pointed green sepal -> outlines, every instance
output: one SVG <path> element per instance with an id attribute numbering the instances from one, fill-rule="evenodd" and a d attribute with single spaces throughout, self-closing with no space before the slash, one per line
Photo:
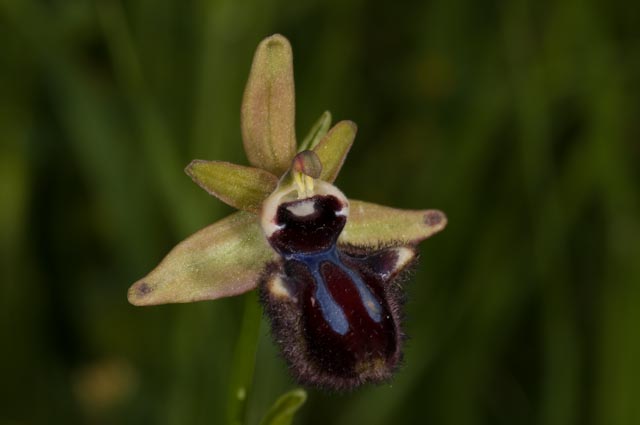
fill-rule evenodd
<path id="1" fill-rule="evenodd" d="M 305 402 L 307 398 L 307 394 L 305 390 L 301 389 L 295 389 L 284 394 L 276 400 L 276 401 L 269 409 L 260 423 L 260 425 L 290 425 L 292 422 L 295 414 L 298 410 Z"/>
<path id="2" fill-rule="evenodd" d="M 291 161 L 296 152 L 295 123 L 295 96 L 291 45 L 286 38 L 276 33 L 262 41 L 256 51 L 244 95 L 241 114 L 241 125 L 244 148 L 250 163 L 255 166 L 280 176 L 288 169 Z"/>
<path id="3" fill-rule="evenodd" d="M 347 223 L 339 239 L 339 243 L 369 247 L 415 245 L 423 240 L 440 231 L 446 226 L 447 220 L 445 215 L 439 210 L 402 210 L 351 199 Z"/>
<path id="4" fill-rule="evenodd" d="M 269 246 L 258 223 L 256 215 L 245 212 L 237 212 L 199 231 L 174 247 L 156 268 L 145 277 L 134 283 L 128 291 L 129 303 L 136 305 L 153 305 L 169 303 L 180 303 L 214 299 L 241 294 L 256 287 L 267 263 L 275 258 L 274 252 Z"/>
<path id="5" fill-rule="evenodd" d="M 318 155 L 323 167 L 321 179 L 331 183 L 335 181 L 339 173 L 356 136 L 357 128 L 356 124 L 350 121 L 339 121 L 312 150 Z"/>
<path id="6" fill-rule="evenodd" d="M 259 168 L 242 166 L 222 161 L 216 161 L 194 160 L 185 168 L 185 172 L 201 187 L 209 193 L 234 208 L 255 213 L 259 213 L 263 201 L 277 186 L 278 178 L 272 174 Z"/>
<path id="7" fill-rule="evenodd" d="M 305 137 L 298 148 L 298 152 L 306 150 L 314 149 L 327 133 L 331 125 L 332 117 L 330 111 L 325 111 L 320 117 L 314 124 L 309 132 Z"/>

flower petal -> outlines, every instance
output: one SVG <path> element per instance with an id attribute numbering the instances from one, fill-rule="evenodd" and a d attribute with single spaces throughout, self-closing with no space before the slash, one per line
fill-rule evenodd
<path id="1" fill-rule="evenodd" d="M 255 213 L 259 213 L 263 200 L 276 188 L 278 181 L 277 177 L 270 173 L 261 169 L 243 166 L 221 161 L 194 160 L 185 168 L 185 172 L 201 187 L 209 193 L 234 208 Z"/>
<path id="2" fill-rule="evenodd" d="M 331 124 L 332 118 L 330 111 L 325 111 L 315 123 L 309 132 L 305 137 L 298 148 L 298 152 L 310 149 L 314 149 L 317 145 L 327 133 L 329 129 Z"/>
<path id="3" fill-rule="evenodd" d="M 357 130 L 357 125 L 350 121 L 340 121 L 332 128 L 313 150 L 318 156 L 323 166 L 323 170 L 320 179 L 324 180 L 331 183 L 334 182 L 338 175 L 346 157 L 354 141 Z"/>
<path id="4" fill-rule="evenodd" d="M 278 33 L 262 41 L 256 51 L 244 95 L 241 116 L 242 135 L 246 154 L 251 164 L 279 176 L 287 170 L 296 151 L 295 126 L 295 96 L 291 46 L 286 38 Z"/>
<path id="5" fill-rule="evenodd" d="M 350 205 L 347 223 L 339 239 L 340 243 L 358 246 L 368 246 L 377 248 L 384 246 L 414 245 L 443 229 L 447 222 L 446 216 L 439 210 L 402 210 L 356 200 L 349 200 Z"/>
<path id="6" fill-rule="evenodd" d="M 240 294 L 255 288 L 267 263 L 274 258 L 274 252 L 268 245 L 255 215 L 245 212 L 237 212 L 199 231 L 177 245 L 150 274 L 133 284 L 128 292 L 129 303 L 136 305 L 151 305 L 209 300 Z"/>

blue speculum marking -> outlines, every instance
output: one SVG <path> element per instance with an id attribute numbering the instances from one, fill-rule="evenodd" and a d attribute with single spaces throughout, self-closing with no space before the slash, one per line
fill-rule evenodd
<path id="1" fill-rule="evenodd" d="M 338 268 L 348 276 L 358 292 L 363 305 L 369 316 L 374 322 L 379 323 L 382 319 L 381 315 L 382 309 L 381 305 L 356 271 L 345 265 L 338 255 L 338 250 L 334 244 L 329 250 L 311 253 L 305 253 L 291 254 L 287 257 L 301 262 L 307 266 L 313 277 L 316 285 L 315 296 L 319 304 L 322 315 L 333 331 L 341 335 L 345 335 L 349 330 L 349 322 L 342 308 L 334 299 L 329 290 L 320 270 L 323 263 L 330 263 Z"/>

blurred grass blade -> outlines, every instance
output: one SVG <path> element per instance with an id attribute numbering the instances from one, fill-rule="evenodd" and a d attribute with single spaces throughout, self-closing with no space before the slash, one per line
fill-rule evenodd
<path id="1" fill-rule="evenodd" d="M 260 423 L 260 425 L 290 425 L 296 412 L 305 402 L 307 398 L 307 394 L 305 390 L 301 389 L 296 389 L 282 395 L 270 408 Z"/>
<path id="2" fill-rule="evenodd" d="M 227 410 L 227 425 L 245 425 L 248 398 L 253 384 L 257 349 L 262 312 L 256 291 L 245 294 L 244 310 L 242 324 L 234 352 L 230 381 Z"/>
<path id="3" fill-rule="evenodd" d="M 129 302 L 135 305 L 151 305 L 209 300 L 240 294 L 256 287 L 258 279 L 268 261 L 272 259 L 273 252 L 265 240 L 255 215 L 245 212 L 238 212 L 199 231 L 176 246 L 152 272 L 132 285 L 128 293 Z"/>
<path id="4" fill-rule="evenodd" d="M 298 148 L 298 153 L 307 150 L 314 149 L 317 145 L 324 137 L 327 133 L 331 125 L 332 117 L 330 111 L 325 111 L 320 117 L 314 124 L 309 132 L 305 137 Z"/>
<path id="5" fill-rule="evenodd" d="M 379 248 L 380 244 L 399 245 L 414 245 L 443 229 L 447 222 L 446 216 L 438 210 L 402 210 L 350 199 L 350 209 L 346 226 L 339 239 L 340 243 L 351 244 L 358 246 L 369 246 Z"/>
<path id="6" fill-rule="evenodd" d="M 354 141 L 357 130 L 356 124 L 350 121 L 339 121 L 313 149 L 320 159 L 323 169 L 320 179 L 330 182 L 334 182 Z"/>
<path id="7" fill-rule="evenodd" d="M 258 214 L 263 201 L 275 188 L 277 184 L 277 179 L 273 174 L 257 168 L 243 166 L 221 161 L 194 160 L 186 167 L 185 172 L 201 187 L 209 193 L 232 207 Z"/>
<path id="8" fill-rule="evenodd" d="M 244 148 L 250 163 L 255 166 L 280 176 L 288 169 L 291 161 L 296 152 L 295 123 L 295 96 L 291 47 L 287 39 L 281 35 L 277 34 L 263 40 L 257 48 L 243 98 L 241 117 L 241 125 Z"/>

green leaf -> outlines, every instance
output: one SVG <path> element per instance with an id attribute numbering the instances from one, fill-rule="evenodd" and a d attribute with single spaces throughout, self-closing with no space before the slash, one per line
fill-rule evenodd
<path id="1" fill-rule="evenodd" d="M 296 412 L 305 402 L 307 398 L 307 393 L 302 389 L 296 389 L 282 395 L 270 408 L 260 423 L 260 425 L 290 425 Z"/>
<path id="2" fill-rule="evenodd" d="M 282 175 L 289 167 L 292 159 L 296 152 L 295 125 L 295 95 L 291 46 L 286 38 L 277 34 L 263 40 L 257 48 L 243 98 L 241 117 L 241 127 L 245 151 L 250 163 L 255 166 L 266 170 L 278 176 Z"/>
<path id="3" fill-rule="evenodd" d="M 330 183 L 334 182 L 338 175 L 346 157 L 354 141 L 357 130 L 357 125 L 350 121 L 341 121 L 336 124 L 326 135 L 313 150 L 318 156 L 323 166 L 323 170 L 320 178 Z"/>
<path id="4" fill-rule="evenodd" d="M 278 180 L 276 176 L 266 171 L 257 168 L 243 166 L 221 161 L 214 161 L 194 160 L 186 167 L 185 172 L 200 186 L 209 193 L 234 208 L 255 213 L 259 213 L 263 200 L 276 188 Z"/>
<path id="5" fill-rule="evenodd" d="M 129 303 L 136 305 L 151 305 L 209 300 L 240 294 L 255 288 L 267 263 L 274 258 L 274 252 L 268 244 L 254 214 L 243 212 L 237 212 L 199 231 L 177 245 L 169 253 L 155 269 L 145 277 L 134 283 L 128 291 Z"/>
<path id="6" fill-rule="evenodd" d="M 339 239 L 340 243 L 372 247 L 410 245 L 415 245 L 423 240 L 440 231 L 446 226 L 447 222 L 446 216 L 439 210 L 402 210 L 350 199 L 350 205 L 349 214 L 346 225 Z"/>
<path id="7" fill-rule="evenodd" d="M 305 150 L 314 149 L 317 145 L 327 133 L 329 129 L 331 124 L 332 118 L 330 111 L 325 111 L 315 123 L 309 132 L 305 137 L 298 148 L 298 152 L 301 152 Z"/>

